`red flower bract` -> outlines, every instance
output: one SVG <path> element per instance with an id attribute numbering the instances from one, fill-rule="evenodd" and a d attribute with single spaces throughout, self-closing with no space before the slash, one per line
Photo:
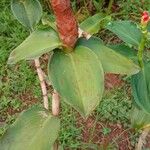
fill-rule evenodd
<path id="1" fill-rule="evenodd" d="M 147 24 L 148 23 L 150 19 L 149 20 L 150 16 L 149 18 L 149 13 L 146 11 L 145 10 L 142 14 L 141 21 L 142 24 Z"/>
<path id="2" fill-rule="evenodd" d="M 70 0 L 51 0 L 51 4 L 55 15 L 56 17 L 56 22 L 60 38 L 64 45 L 64 46 L 72 48 L 74 47 L 78 37 L 78 27 L 77 22 L 74 16 L 71 6 Z"/>

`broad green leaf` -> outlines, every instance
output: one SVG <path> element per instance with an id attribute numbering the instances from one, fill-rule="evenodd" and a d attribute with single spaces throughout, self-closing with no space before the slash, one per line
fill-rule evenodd
<path id="1" fill-rule="evenodd" d="M 61 43 L 59 39 L 58 34 L 51 28 L 47 28 L 49 29 L 38 30 L 33 32 L 27 39 L 11 52 L 8 62 L 13 64 L 19 61 L 24 59 L 26 60 L 33 59 L 42 55 L 43 54 L 53 50 L 54 49 L 61 46 Z"/>
<path id="2" fill-rule="evenodd" d="M 90 17 L 85 20 L 80 24 L 80 28 L 84 31 L 92 35 L 96 33 L 98 33 L 99 30 L 104 26 L 111 20 L 110 16 L 104 16 L 103 14 L 99 13 L 95 15 L 91 17 Z"/>
<path id="3" fill-rule="evenodd" d="M 140 129 L 150 127 L 150 114 L 149 114 L 142 110 L 138 108 L 134 107 L 131 111 L 131 115 L 130 113 L 131 119 L 131 123 L 133 127 L 133 128 Z"/>
<path id="4" fill-rule="evenodd" d="M 141 33 L 140 29 L 136 26 L 138 25 L 136 25 L 130 21 L 114 21 L 110 23 L 109 23 L 106 28 L 111 31 L 115 34 L 122 40 L 126 43 L 134 46 L 138 47 L 140 43 L 142 34 Z"/>
<path id="5" fill-rule="evenodd" d="M 137 51 L 134 49 L 129 47 L 124 44 L 116 44 L 114 45 L 108 45 L 108 47 L 112 49 L 116 52 L 132 60 L 137 60 Z"/>
<path id="6" fill-rule="evenodd" d="M 20 23 L 24 26 L 30 29 L 31 30 L 33 30 L 34 26 L 39 22 L 42 15 L 42 8 L 38 0 L 12 0 L 11 5 L 11 7 L 13 14 Z"/>
<path id="7" fill-rule="evenodd" d="M 6 132 L 2 137 L 0 140 L 0 149 L 3 150 L 52 150 L 51 148 L 57 138 L 60 126 L 60 122 L 58 118 L 53 117 L 47 112 L 43 109 L 38 107 L 33 107 L 35 108 L 30 108 L 30 109 L 22 113 L 21 114 L 17 120 Z"/>
<path id="8" fill-rule="evenodd" d="M 113 50 L 105 46 L 104 45 L 99 38 L 97 38 L 93 37 L 88 40 L 81 38 L 77 44 L 85 46 L 91 49 L 98 57 L 102 64 L 104 71 L 104 72 L 109 73 L 121 74 L 125 74 L 129 75 L 137 73 L 139 71 L 139 67 L 135 64 L 134 65 L 133 61 L 123 56 L 118 53 L 117 53 Z"/>
<path id="9" fill-rule="evenodd" d="M 65 53 L 59 50 L 55 51 L 53 56 L 51 60 L 51 62 L 49 62 L 49 77 L 51 82 L 52 80 L 52 84 L 54 87 L 58 92 L 63 100 L 64 100 L 78 111 L 80 112 L 83 117 L 87 117 L 95 108 L 99 103 L 102 97 L 103 92 L 104 88 L 104 75 L 102 67 L 100 61 L 99 61 L 97 56 L 89 49 L 83 46 L 77 46 L 73 52 L 69 53 Z"/>
<path id="10" fill-rule="evenodd" d="M 144 67 L 139 73 L 132 76 L 131 81 L 132 91 L 135 101 L 139 107 L 148 113 L 150 113 L 150 62 L 146 63 Z"/>

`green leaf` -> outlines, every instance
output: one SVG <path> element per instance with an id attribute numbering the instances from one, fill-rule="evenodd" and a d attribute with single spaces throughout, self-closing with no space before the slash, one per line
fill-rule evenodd
<path id="1" fill-rule="evenodd" d="M 11 52 L 8 62 L 8 63 L 13 64 L 19 61 L 24 59 L 26 60 L 33 59 L 42 55 L 43 54 L 53 50 L 54 49 L 61 46 L 61 43 L 59 39 L 58 34 L 51 28 L 47 28 L 49 29 L 38 30 L 33 32 L 27 39 Z"/>
<path id="2" fill-rule="evenodd" d="M 150 62 L 149 62 L 145 64 L 143 69 L 137 74 L 132 76 L 131 81 L 132 92 L 134 97 L 135 101 L 139 107 L 148 113 L 150 113 Z"/>
<path id="3" fill-rule="evenodd" d="M 138 47 L 140 43 L 142 35 L 140 29 L 136 26 L 138 25 L 136 25 L 130 21 L 116 21 L 109 23 L 106 28 L 111 31 L 115 34 L 122 40 L 126 43 L 134 46 Z"/>
<path id="4" fill-rule="evenodd" d="M 78 43 L 80 45 L 82 45 L 87 47 L 91 49 L 98 57 L 102 64 L 104 72 L 109 73 L 121 74 L 125 74 L 129 75 L 137 73 L 139 71 L 139 67 L 135 64 L 134 65 L 133 61 L 123 56 L 118 53 L 117 53 L 113 50 L 105 46 L 104 45 L 99 38 L 98 38 L 93 37 L 88 40 L 81 38 Z"/>
<path id="5" fill-rule="evenodd" d="M 112 49 L 116 52 L 132 60 L 137 60 L 137 51 L 134 49 L 129 47 L 124 44 L 116 44 L 114 45 L 107 45 L 108 47 Z"/>
<path id="6" fill-rule="evenodd" d="M 104 26 L 111 20 L 110 16 L 104 16 L 103 14 L 99 13 L 95 15 L 91 17 L 90 17 L 85 20 L 80 24 L 80 28 L 84 31 L 92 35 L 96 33 L 98 33 L 99 30 Z"/>
<path id="7" fill-rule="evenodd" d="M 38 0 L 12 0 L 11 5 L 11 7 L 13 14 L 20 23 L 24 26 L 30 29 L 31 30 L 33 30 L 34 26 L 39 22 L 42 15 L 42 8 Z"/>
<path id="8" fill-rule="evenodd" d="M 22 113 L 21 114 L 17 120 L 6 132 L 3 136 L 0 141 L 0 149 L 3 150 L 50 150 L 52 146 L 57 138 L 60 126 L 60 122 L 58 118 L 53 117 L 47 112 L 43 109 L 38 107 L 34 107 Z"/>
<path id="9" fill-rule="evenodd" d="M 73 107 L 80 112 L 83 117 L 87 117 L 95 108 L 99 103 L 102 97 L 103 92 L 104 88 L 104 75 L 102 67 L 100 62 L 95 54 L 89 49 L 83 46 L 77 46 L 73 52 L 69 53 L 65 53 L 59 50 L 55 51 L 53 56 L 51 60 L 51 62 L 49 62 L 49 77 L 51 82 L 52 80 L 52 84 L 54 87 L 58 92 L 63 100 L 64 100 Z"/>
<path id="10" fill-rule="evenodd" d="M 131 111 L 131 116 L 130 114 L 131 118 L 131 123 L 133 127 L 133 128 L 140 129 L 150 127 L 150 114 L 149 114 L 142 110 L 136 107 L 134 107 Z"/>

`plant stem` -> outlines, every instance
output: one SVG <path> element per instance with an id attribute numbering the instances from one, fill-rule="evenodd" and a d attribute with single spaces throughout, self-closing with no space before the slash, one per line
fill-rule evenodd
<path id="1" fill-rule="evenodd" d="M 111 13 L 111 9 L 114 2 L 114 0 L 109 0 L 108 9 L 107 7 L 106 13 L 107 15 Z"/>
<path id="2" fill-rule="evenodd" d="M 54 116 L 58 116 L 60 112 L 60 98 L 58 92 L 54 89 L 52 96 L 52 113 Z M 46 83 L 50 86 L 52 86 L 52 84 L 49 80 L 47 81 L 45 80 Z M 49 58 L 49 62 L 51 60 L 53 53 L 52 53 Z M 43 72 L 43 77 L 44 75 L 46 79 L 46 74 L 45 76 Z"/>
<path id="3" fill-rule="evenodd" d="M 34 59 L 34 61 L 37 72 L 39 79 L 41 87 L 41 89 L 43 97 L 44 108 L 48 110 L 48 96 L 47 91 L 45 77 L 46 79 L 45 75 L 46 76 L 44 72 L 42 71 L 39 58 L 35 58 L 37 59 Z M 34 30 L 35 29 L 30 29 L 30 35 Z"/>
<path id="4" fill-rule="evenodd" d="M 139 138 L 138 145 L 137 143 L 136 150 L 142 150 L 143 146 L 143 145 L 145 142 L 146 138 L 150 131 L 150 128 L 145 128 Z"/>
<path id="5" fill-rule="evenodd" d="M 60 99 L 59 95 L 55 89 L 52 96 L 52 113 L 54 116 L 58 116 L 60 112 Z"/>
<path id="6" fill-rule="evenodd" d="M 35 61 L 35 65 L 37 72 L 40 82 L 42 92 L 43 96 L 44 108 L 48 110 L 48 98 L 46 84 L 44 79 L 43 72 L 41 68 L 39 58 L 37 58 L 33 61 Z"/>
<path id="7" fill-rule="evenodd" d="M 59 95 L 55 89 L 52 95 L 52 112 L 53 116 L 57 116 L 55 117 L 59 116 L 60 110 L 60 99 Z M 59 145 L 57 140 L 56 140 L 53 146 L 53 150 L 58 150 L 58 146 L 59 148 L 58 144 Z"/>

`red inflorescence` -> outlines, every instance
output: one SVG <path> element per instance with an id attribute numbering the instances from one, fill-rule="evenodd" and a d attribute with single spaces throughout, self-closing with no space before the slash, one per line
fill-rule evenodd
<path id="1" fill-rule="evenodd" d="M 56 17 L 56 22 L 60 38 L 65 46 L 68 47 L 74 48 L 72 47 L 74 47 L 78 37 L 78 25 L 73 13 L 71 6 L 70 0 L 51 0 L 51 4 L 55 15 Z"/>
<path id="2" fill-rule="evenodd" d="M 149 22 L 150 18 L 149 13 L 146 11 L 144 11 L 141 18 L 141 23 L 143 24 L 147 24 Z"/>

